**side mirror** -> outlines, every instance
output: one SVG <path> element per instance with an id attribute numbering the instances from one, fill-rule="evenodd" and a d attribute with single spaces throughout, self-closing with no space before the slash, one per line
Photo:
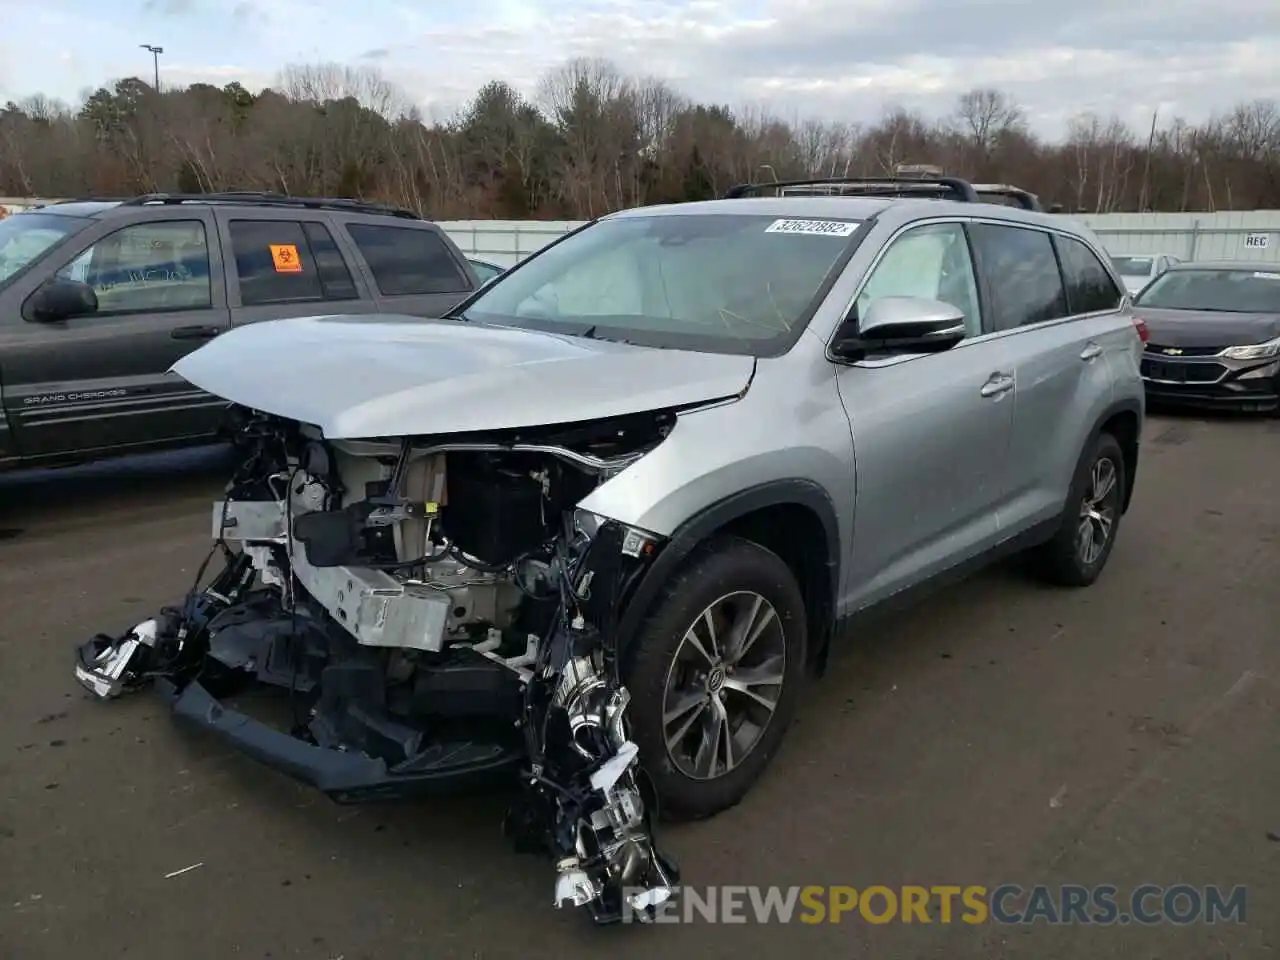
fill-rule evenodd
<path id="1" fill-rule="evenodd" d="M 961 342 L 966 336 L 964 313 L 952 305 L 933 299 L 895 296 L 878 298 L 870 303 L 863 317 L 850 316 L 837 331 L 833 347 L 834 354 L 844 360 L 858 360 L 872 354 L 906 354 L 943 352 Z"/>
<path id="2" fill-rule="evenodd" d="M 37 288 L 28 301 L 27 308 L 29 319 L 44 323 L 60 322 L 73 317 L 95 313 L 98 309 L 98 301 L 94 289 L 86 283 L 62 279 L 52 279 Z"/>

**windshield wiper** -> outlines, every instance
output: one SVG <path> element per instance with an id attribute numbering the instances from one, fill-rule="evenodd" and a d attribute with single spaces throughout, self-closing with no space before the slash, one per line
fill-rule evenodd
<path id="1" fill-rule="evenodd" d="M 600 337 L 597 332 L 598 324 L 593 324 L 584 331 L 577 335 L 583 338 L 609 342 L 627 345 L 635 345 L 631 340 L 623 338 L 613 337 Z"/>

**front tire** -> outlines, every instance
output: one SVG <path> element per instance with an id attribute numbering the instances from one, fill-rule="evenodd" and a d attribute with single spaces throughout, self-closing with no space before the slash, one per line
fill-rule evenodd
<path id="1" fill-rule="evenodd" d="M 672 578 L 631 643 L 624 676 L 633 699 L 629 711 L 632 735 L 657 792 L 661 814 L 668 819 L 702 819 L 736 805 L 759 779 L 777 751 L 793 715 L 806 665 L 807 625 L 803 595 L 792 571 L 777 555 L 752 541 L 722 536 L 696 552 Z"/>
<path id="2" fill-rule="evenodd" d="M 1055 586 L 1088 587 L 1098 579 L 1109 558 L 1119 530 L 1127 481 L 1124 456 L 1118 441 L 1108 432 L 1098 436 L 1089 452 L 1079 462 L 1059 529 L 1053 538 L 1035 551 L 1033 558 L 1040 577 Z"/>

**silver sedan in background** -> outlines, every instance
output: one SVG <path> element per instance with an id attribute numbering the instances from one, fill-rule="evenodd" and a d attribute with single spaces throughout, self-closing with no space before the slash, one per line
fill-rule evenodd
<path id="1" fill-rule="evenodd" d="M 1158 254 L 1126 255 L 1111 256 L 1111 260 L 1130 294 L 1137 294 L 1154 279 L 1181 262 L 1181 258 L 1168 254 Z"/>

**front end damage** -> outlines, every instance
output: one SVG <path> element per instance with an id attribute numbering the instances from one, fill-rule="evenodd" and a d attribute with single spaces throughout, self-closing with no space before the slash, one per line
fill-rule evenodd
<path id="1" fill-rule="evenodd" d="M 669 897 L 679 877 L 654 842 L 655 801 L 627 729 L 628 694 L 620 679 L 616 619 L 659 546 L 658 537 L 580 511 L 577 502 L 662 440 L 674 420 L 665 414 L 647 414 L 592 424 L 465 437 L 325 441 L 317 429 L 267 415 L 246 414 L 239 436 L 248 457 L 213 510 L 213 552 L 222 570 L 176 605 L 119 636 L 96 636 L 79 649 L 76 678 L 99 698 L 110 699 L 152 683 L 170 701 L 176 718 L 207 730 L 260 762 L 320 789 L 338 802 L 402 798 L 509 778 L 521 787 L 504 827 L 520 849 L 546 852 L 556 861 L 555 904 L 584 906 L 598 923 L 648 915 Z M 251 685 L 278 688 L 283 722 L 272 723 L 233 707 L 229 700 Z"/>

